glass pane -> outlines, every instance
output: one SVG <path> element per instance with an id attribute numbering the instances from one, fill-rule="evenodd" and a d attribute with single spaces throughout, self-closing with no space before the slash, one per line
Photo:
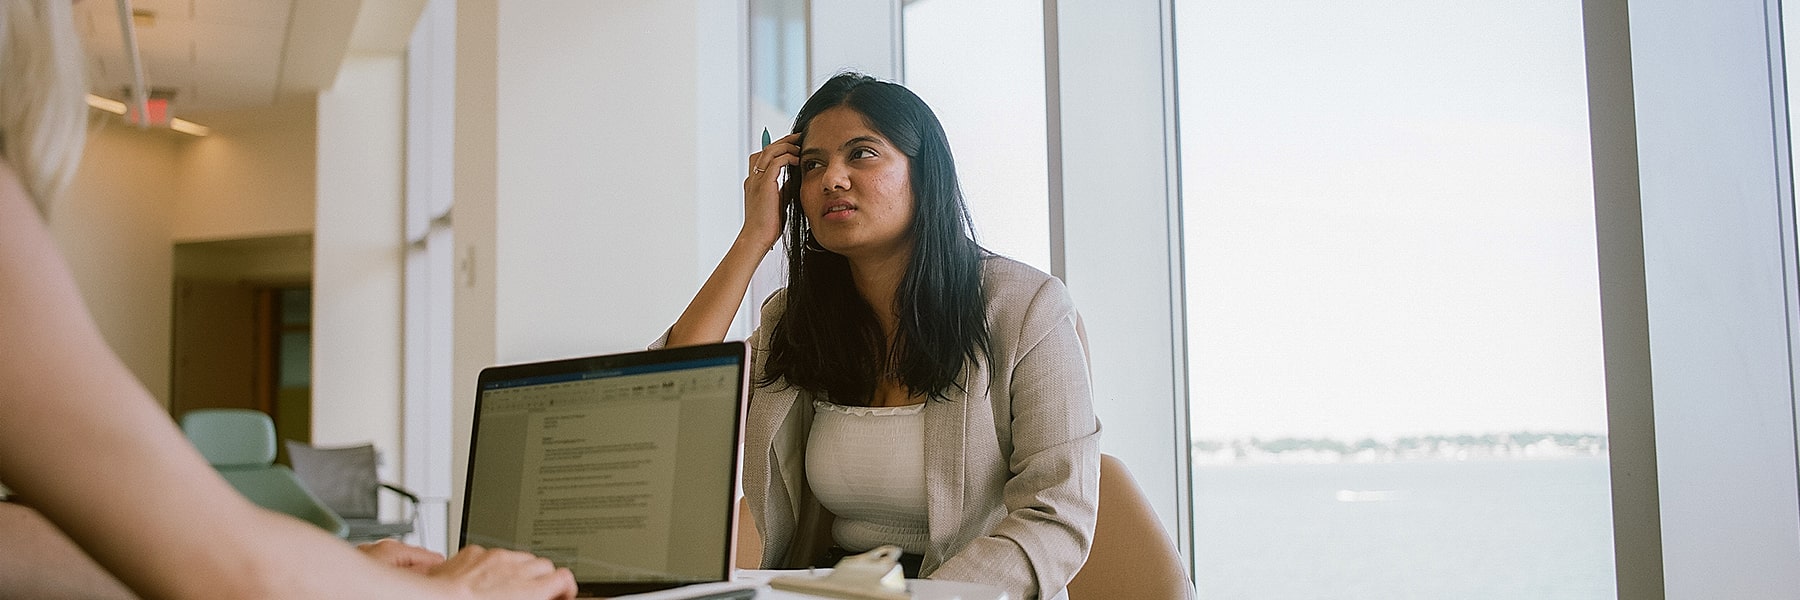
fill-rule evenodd
<path id="1" fill-rule="evenodd" d="M 1602 363 L 1580 2 L 1371 0 L 1349 2 L 1176 0 L 1193 437 L 1195 576 L 1203 598 L 1611 598 L 1614 594 Z"/>
<path id="2" fill-rule="evenodd" d="M 810 92 L 807 76 L 807 0 L 749 0 L 749 127 L 744 136 L 745 156 L 761 149 L 762 132 L 766 130 L 772 139 L 777 139 L 791 132 L 794 118 Z M 727 337 L 734 339 L 747 338 L 760 324 L 762 300 L 785 285 L 784 277 L 786 266 L 784 247 L 778 247 L 764 258 L 754 274 L 743 303 Z"/>
<path id="3" fill-rule="evenodd" d="M 311 312 L 311 288 L 290 288 L 280 290 L 279 304 L 281 311 L 281 325 L 305 325 L 310 324 Z"/>
<path id="4" fill-rule="evenodd" d="M 1791 10 L 1782 2 L 1780 14 L 1782 49 L 1782 66 L 1785 78 L 1781 81 L 1786 96 L 1785 106 L 1786 114 L 1780 116 L 1786 120 L 1789 169 L 1787 185 L 1791 197 L 1794 190 L 1794 174 L 1800 163 L 1795 157 L 1796 142 L 1800 142 L 1800 133 L 1796 132 L 1795 116 L 1800 114 L 1800 78 L 1796 78 L 1795 65 L 1800 62 L 1800 6 Z M 1800 410 L 1796 410 L 1796 431 L 1800 433 Z M 1800 222 L 1795 222 L 1796 231 L 1800 231 Z M 1794 217 L 1800 220 L 1800 213 Z M 1800 397 L 1795 401 L 1800 404 Z"/>
<path id="5" fill-rule="evenodd" d="M 748 137 L 751 143 L 759 145 L 761 129 L 766 127 L 775 139 L 785 135 L 792 129 L 792 120 L 809 92 L 806 69 L 806 9 L 804 0 L 751 0 L 749 4 L 750 26 L 749 37 L 750 93 L 752 130 Z M 750 146 L 753 151 L 760 146 Z"/>
<path id="6" fill-rule="evenodd" d="M 973 216 L 979 243 L 991 250 L 1050 272 L 1042 2 L 1035 0 L 916 0 L 907 3 L 903 12 L 905 84 L 928 103 L 944 125 L 955 157 L 959 182 Z"/>
<path id="7" fill-rule="evenodd" d="M 282 389 L 310 387 L 310 365 L 311 339 L 309 330 L 283 331 L 279 336 L 278 379 L 278 388 Z"/>

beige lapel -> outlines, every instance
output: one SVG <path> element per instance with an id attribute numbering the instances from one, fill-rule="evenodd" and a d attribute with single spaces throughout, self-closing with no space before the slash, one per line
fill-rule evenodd
<path id="1" fill-rule="evenodd" d="M 925 411 L 924 447 L 929 535 L 939 562 L 957 535 L 965 519 L 967 469 L 966 450 L 970 431 L 992 429 L 981 422 L 991 413 L 988 387 L 989 375 L 985 360 L 965 367 L 963 374 L 963 393 L 952 389 L 948 401 L 928 400 Z M 928 557 L 927 562 L 937 562 Z"/>

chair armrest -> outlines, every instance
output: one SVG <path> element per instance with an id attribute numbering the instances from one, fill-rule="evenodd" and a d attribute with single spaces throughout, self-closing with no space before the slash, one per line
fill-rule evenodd
<path id="1" fill-rule="evenodd" d="M 415 493 L 390 483 L 381 482 L 377 484 L 381 487 L 405 497 L 408 501 L 411 508 L 405 512 L 409 521 L 417 518 L 421 499 Z"/>
<path id="2" fill-rule="evenodd" d="M 408 499 L 412 504 L 417 505 L 421 501 L 418 495 L 396 485 L 384 482 L 379 484 L 379 486 L 399 494 Z"/>

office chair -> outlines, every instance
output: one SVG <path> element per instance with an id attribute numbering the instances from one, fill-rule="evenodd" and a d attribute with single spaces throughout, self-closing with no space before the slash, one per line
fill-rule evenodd
<path id="1" fill-rule="evenodd" d="M 1098 513 L 1095 533 L 1088 560 L 1067 587 L 1069 600 L 1130 599 L 1186 600 L 1194 597 L 1195 589 L 1188 577 L 1187 567 L 1168 533 L 1124 463 L 1114 456 L 1102 454 Z"/>
<path id="2" fill-rule="evenodd" d="M 353 542 L 364 542 L 405 536 L 414 530 L 420 500 L 417 495 L 401 487 L 378 481 L 376 452 L 372 444 L 333 448 L 318 447 L 288 439 L 285 443 L 290 463 L 303 485 L 346 522 L 348 529 L 346 539 Z M 408 502 L 405 512 L 406 518 L 398 521 L 381 521 L 378 494 L 384 489 L 396 493 Z"/>
<path id="3" fill-rule="evenodd" d="M 761 536 L 750 513 L 746 497 L 740 496 L 737 503 L 738 521 L 736 533 L 737 537 L 734 562 L 737 569 L 761 569 L 761 562 L 763 549 Z"/>
<path id="4" fill-rule="evenodd" d="M 349 532 L 346 523 L 304 488 L 291 470 L 273 462 L 276 454 L 274 426 L 269 416 L 259 411 L 246 409 L 197 409 L 185 413 L 180 420 L 182 431 L 207 460 L 231 485 L 252 502 L 265 508 L 297 517 L 340 537 Z"/>

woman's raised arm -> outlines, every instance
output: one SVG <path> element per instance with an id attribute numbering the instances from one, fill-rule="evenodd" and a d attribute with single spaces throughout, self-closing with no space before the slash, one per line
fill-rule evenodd
<path id="1" fill-rule="evenodd" d="M 680 346 L 717 342 L 723 340 L 743 300 L 750 282 L 759 264 L 780 238 L 784 224 L 784 210 L 779 190 L 782 168 L 798 164 L 799 134 L 790 134 L 771 143 L 761 151 L 750 155 L 747 178 L 744 183 L 745 205 L 744 225 L 728 251 L 669 332 L 667 346 Z"/>

